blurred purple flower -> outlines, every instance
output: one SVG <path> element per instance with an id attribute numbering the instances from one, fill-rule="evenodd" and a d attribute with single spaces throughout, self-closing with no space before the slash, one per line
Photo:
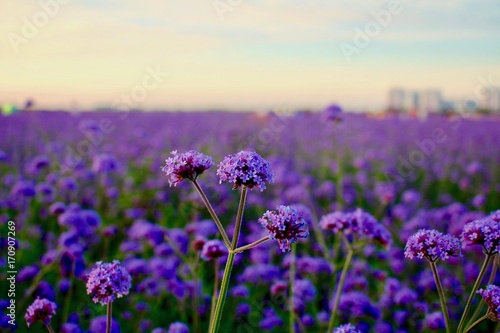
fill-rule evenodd
<path id="1" fill-rule="evenodd" d="M 27 309 L 26 313 L 24 317 L 26 320 L 28 327 L 37 321 L 41 321 L 45 325 L 49 325 L 53 315 L 55 315 L 57 306 L 56 304 L 46 299 L 42 298 L 43 299 L 37 298 Z"/>
<path id="2" fill-rule="evenodd" d="M 169 326 L 168 333 L 189 333 L 189 327 L 183 323 L 179 322 L 174 322 L 176 323 L 173 323 Z"/>
<path id="3" fill-rule="evenodd" d="M 346 324 L 340 326 L 335 329 L 334 329 L 333 333 L 361 333 L 361 331 L 357 330 L 356 327 L 351 324 Z"/>
<path id="4" fill-rule="evenodd" d="M 260 321 L 259 325 L 261 329 L 266 330 L 272 330 L 276 327 L 282 326 L 283 325 L 283 321 L 281 319 L 272 308 L 268 308 L 264 309 L 264 318 Z"/>
<path id="5" fill-rule="evenodd" d="M 106 332 L 106 327 L 107 319 L 105 315 L 97 317 L 91 320 L 90 324 L 89 333 L 101 333 Z M 112 317 L 111 329 L 111 333 L 119 333 L 121 332 L 119 324 L 119 322 L 113 318 Z"/>

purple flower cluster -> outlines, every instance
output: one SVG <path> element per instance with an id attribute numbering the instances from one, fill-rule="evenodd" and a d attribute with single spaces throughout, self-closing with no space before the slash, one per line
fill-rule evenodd
<path id="1" fill-rule="evenodd" d="M 351 324 L 346 324 L 340 326 L 335 329 L 334 329 L 333 333 L 361 333 L 360 331 L 356 329 L 356 327 Z"/>
<path id="2" fill-rule="evenodd" d="M 204 260 L 211 261 L 219 258 L 223 256 L 228 254 L 228 251 L 224 243 L 219 240 L 210 240 L 204 243 L 202 250 L 201 255 Z"/>
<path id="3" fill-rule="evenodd" d="M 485 289 L 481 289 L 476 293 L 480 294 L 485 301 L 488 305 L 489 309 L 488 310 L 488 317 L 495 321 L 500 321 L 500 287 L 490 284 Z"/>
<path id="4" fill-rule="evenodd" d="M 233 184 L 233 190 L 243 185 L 251 189 L 251 188 L 256 187 L 262 191 L 266 188 L 266 183 L 273 183 L 273 175 L 270 163 L 254 152 L 250 151 L 242 151 L 234 155 L 228 155 L 220 163 L 218 167 L 217 174 L 220 178 L 221 183 L 225 181 Z"/>
<path id="5" fill-rule="evenodd" d="M 342 212 L 334 212 L 323 216 L 320 221 L 321 228 L 325 230 L 330 230 L 335 234 L 342 233 L 347 236 L 355 236 L 358 238 L 362 238 L 372 240 L 386 246 L 392 242 L 392 237 L 389 231 L 370 214 L 360 209 L 358 209 L 353 212 L 344 213 Z"/>
<path id="6" fill-rule="evenodd" d="M 482 219 L 475 220 L 466 224 L 461 235 L 462 242 L 464 246 L 469 245 L 481 245 L 484 249 L 486 253 L 491 254 L 498 253 L 500 250 L 500 223 L 495 220 L 495 212 L 489 216 Z"/>
<path id="7" fill-rule="evenodd" d="M 410 259 L 419 258 L 425 258 L 433 262 L 439 259 L 446 260 L 451 256 L 461 256 L 461 245 L 459 239 L 451 235 L 444 234 L 436 230 L 422 229 L 409 238 L 406 244 L 405 251 L 405 257 Z"/>
<path id="8" fill-rule="evenodd" d="M 268 229 L 271 239 L 275 240 L 279 243 L 280 247 L 283 252 L 290 250 L 290 244 L 297 242 L 299 238 L 307 238 L 309 232 L 307 223 L 296 210 L 288 206 L 279 205 L 275 211 L 268 211 L 257 221 Z"/>
<path id="9" fill-rule="evenodd" d="M 169 327 L 168 333 L 189 333 L 189 329 L 188 326 L 183 323 L 179 322 L 174 322 L 176 323 L 172 323 Z"/>
<path id="10" fill-rule="evenodd" d="M 95 303 L 100 302 L 103 306 L 113 301 L 116 299 L 128 294 L 131 287 L 131 277 L 127 270 L 120 265 L 119 261 L 115 260 L 111 263 L 107 263 L 97 262 L 97 266 L 90 272 L 87 278 L 86 289 L 87 287 L 87 294 L 92 295 L 92 299 Z"/>
<path id="11" fill-rule="evenodd" d="M 211 157 L 196 151 L 192 150 L 180 154 L 175 151 L 170 152 L 173 156 L 166 159 L 166 164 L 162 169 L 170 178 L 170 184 L 176 184 L 186 179 L 193 181 L 202 173 L 213 165 L 213 161 Z"/>
<path id="12" fill-rule="evenodd" d="M 43 298 L 37 298 L 27 309 L 25 316 L 26 321 L 28 327 L 37 321 L 41 321 L 45 325 L 49 325 L 51 320 L 52 316 L 56 314 L 57 305 L 47 299 Z"/>

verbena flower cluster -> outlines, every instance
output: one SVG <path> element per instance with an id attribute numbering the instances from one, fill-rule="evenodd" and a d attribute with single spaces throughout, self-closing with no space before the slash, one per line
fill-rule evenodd
<path id="1" fill-rule="evenodd" d="M 206 170 L 210 168 L 213 164 L 212 157 L 203 154 L 193 150 L 191 150 L 180 154 L 176 151 L 170 152 L 173 156 L 166 159 L 166 164 L 162 169 L 170 178 L 170 184 L 176 184 L 185 179 L 194 180 Z"/>
<path id="2" fill-rule="evenodd" d="M 266 183 L 273 183 L 273 172 L 272 174 L 270 163 L 254 152 L 250 151 L 242 151 L 236 154 L 226 156 L 218 167 L 217 174 L 220 178 L 220 182 L 228 182 L 233 184 L 233 189 L 236 189 L 241 186 L 244 185 L 251 189 L 251 188 L 255 187 L 263 191 L 266 187 Z"/>
<path id="3" fill-rule="evenodd" d="M 119 261 L 115 260 L 111 263 L 107 263 L 97 262 L 96 266 L 89 274 L 87 278 L 86 289 L 87 287 L 87 294 L 92 295 L 92 300 L 96 303 L 98 302 L 104 305 L 114 301 L 116 299 L 128 294 L 131 287 L 131 276 L 125 268 L 121 266 Z"/>
<path id="4" fill-rule="evenodd" d="M 257 221 L 268 229 L 271 239 L 275 240 L 279 243 L 280 247 L 283 252 L 290 250 L 290 244 L 297 242 L 299 238 L 306 238 L 309 234 L 307 222 L 303 219 L 302 215 L 298 213 L 298 211 L 288 206 L 279 205 L 275 211 L 268 211 Z"/>
<path id="5" fill-rule="evenodd" d="M 467 223 L 464 227 L 461 237 L 464 246 L 469 245 L 481 245 L 487 254 L 492 254 L 500 252 L 500 223 L 494 219 L 496 213 L 490 214 L 490 216 Z"/>
<path id="6" fill-rule="evenodd" d="M 357 330 L 356 327 L 351 324 L 346 324 L 340 326 L 335 329 L 334 329 L 333 333 L 361 333 L 361 331 Z"/>
<path id="7" fill-rule="evenodd" d="M 331 230 L 334 234 L 341 233 L 347 236 L 351 235 L 359 238 L 363 238 L 375 241 L 383 245 L 389 245 L 392 241 L 392 236 L 385 226 L 377 221 L 372 215 L 360 209 L 358 209 L 353 212 L 343 213 L 345 212 L 334 212 L 323 216 L 320 221 L 321 228 L 325 230 Z"/>
<path id="8" fill-rule="evenodd" d="M 51 320 L 52 316 L 56 314 L 57 305 L 47 299 L 43 298 L 37 298 L 27 309 L 25 316 L 26 321 L 28 327 L 34 323 L 38 321 L 42 322 L 45 325 L 49 325 Z"/>
<path id="9" fill-rule="evenodd" d="M 228 254 L 228 251 L 222 241 L 218 240 L 210 240 L 204 243 L 201 253 L 201 255 L 204 260 L 211 261 L 215 259 L 217 259 L 223 256 Z"/>
<path id="10" fill-rule="evenodd" d="M 496 321 L 500 321 L 500 287 L 490 284 L 485 289 L 481 289 L 476 293 L 480 294 L 485 301 L 488 305 L 489 309 L 488 310 L 488 317 L 492 320 Z"/>
<path id="11" fill-rule="evenodd" d="M 461 244 L 458 238 L 448 234 L 444 234 L 436 230 L 422 229 L 409 238 L 406 244 L 405 251 L 405 257 L 412 259 L 417 258 L 425 258 L 433 262 L 439 259 L 446 260 L 451 256 L 461 256 Z"/>

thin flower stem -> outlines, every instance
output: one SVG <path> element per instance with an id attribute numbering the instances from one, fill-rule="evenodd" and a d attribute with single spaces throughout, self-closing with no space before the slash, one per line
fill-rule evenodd
<path id="1" fill-rule="evenodd" d="M 243 185 L 240 197 L 239 205 L 236 219 L 236 223 L 235 227 L 231 246 L 231 250 L 235 250 L 237 248 L 241 227 L 244 210 L 247 194 L 247 186 Z"/>
<path id="2" fill-rule="evenodd" d="M 445 296 L 439 276 L 437 270 L 437 268 L 434 261 L 429 261 L 430 265 L 433 273 L 439 296 L 442 310 L 445 319 L 446 331 L 448 333 L 452 332 L 451 331 L 451 325 L 448 311 Z"/>
<path id="3" fill-rule="evenodd" d="M 111 333 L 112 319 L 112 302 L 109 302 L 107 305 L 107 316 L 106 329 L 106 333 Z"/>
<path id="4" fill-rule="evenodd" d="M 45 325 L 47 329 L 49 332 L 50 333 L 54 333 L 53 329 L 51 328 L 50 324 L 46 324 L 48 325 Z"/>
<path id="5" fill-rule="evenodd" d="M 493 261 L 493 265 L 488 282 L 488 285 L 493 284 L 496 276 L 496 273 L 498 269 L 498 264 L 499 258 L 497 254 L 495 254 L 492 259 Z M 480 314 L 483 310 L 485 304 L 484 299 L 481 298 L 480 302 L 477 307 L 477 308 L 472 317 L 469 321 L 469 324 L 478 318 Z"/>
<path id="6" fill-rule="evenodd" d="M 216 305 L 212 322 L 210 326 L 209 332 L 214 333 L 218 332 L 219 327 L 225 300 L 229 284 L 232 269 L 236 253 L 232 252 L 229 252 L 221 284 L 221 287 L 218 299 Z"/>
<path id="7" fill-rule="evenodd" d="M 212 299 L 211 307 L 210 322 L 212 325 L 213 321 L 213 316 L 215 309 L 217 300 L 217 296 L 219 281 L 219 266 L 218 257 L 214 262 L 214 283 Z"/>
<path id="8" fill-rule="evenodd" d="M 465 321 L 470 310 L 471 304 L 472 306 L 472 301 L 475 296 L 477 290 L 478 290 L 479 286 L 482 281 L 487 269 L 487 268 L 492 256 L 490 254 L 486 254 L 486 257 L 484 261 L 479 274 L 476 280 L 472 290 L 461 318 L 457 329 L 457 332 L 462 332 L 462 330 L 465 324 Z"/>
<path id="9" fill-rule="evenodd" d="M 334 303 L 328 327 L 328 333 L 332 332 L 334 326 L 337 313 L 343 288 L 345 283 L 346 276 L 353 257 L 354 251 L 350 245 L 347 241 L 348 252 L 342 271 L 340 279 L 338 284 L 337 289 L 334 300 Z"/>
<path id="10" fill-rule="evenodd" d="M 203 201 L 212 218 L 217 226 L 222 237 L 224 243 L 229 250 L 231 247 L 231 243 L 223 226 L 205 194 L 200 186 L 196 180 L 193 180 L 192 182 L 195 188 L 199 194 Z"/>
<path id="11" fill-rule="evenodd" d="M 192 269 L 194 286 L 193 291 L 193 303 L 192 301 L 193 310 L 194 332 L 196 333 L 200 333 L 199 320 L 199 309 L 198 288 L 198 268 L 200 255 L 197 251 L 195 262 Z"/>
<path id="12" fill-rule="evenodd" d="M 240 253 L 250 249 L 256 246 L 269 240 L 270 238 L 270 236 L 266 236 L 254 242 L 244 246 L 239 247 L 234 250 L 235 253 Z"/>
<path id="13" fill-rule="evenodd" d="M 182 252 L 177 245 L 170 237 L 168 234 L 169 233 L 165 233 L 164 237 L 171 246 L 176 255 L 180 257 L 183 262 L 188 263 L 189 263 L 189 261 L 187 257 Z"/>
<path id="14" fill-rule="evenodd" d="M 291 259 L 289 277 L 289 303 L 288 305 L 289 309 L 289 333 L 295 333 L 295 315 L 293 303 L 293 292 L 296 270 L 296 245 L 295 243 L 291 245 Z"/>
<path id="15" fill-rule="evenodd" d="M 485 315 L 484 316 L 480 318 L 472 324 L 467 327 L 464 332 L 466 333 L 473 329 L 474 327 L 478 325 L 483 321 L 489 318 L 487 317 L 489 316 Z"/>
<path id="16" fill-rule="evenodd" d="M 243 216 L 247 193 L 247 187 L 242 185 L 242 190 L 238 209 L 235 227 L 232 242 L 223 275 L 219 296 L 217 300 L 215 311 L 212 319 L 212 323 L 209 330 L 210 333 L 217 333 L 219 328 L 223 310 L 224 305 L 229 285 L 232 269 L 234 263 L 234 259 L 237 253 L 235 252 L 238 242 Z"/>

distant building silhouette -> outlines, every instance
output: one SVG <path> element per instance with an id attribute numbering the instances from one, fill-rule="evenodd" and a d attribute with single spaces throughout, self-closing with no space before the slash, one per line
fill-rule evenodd
<path id="1" fill-rule="evenodd" d="M 487 87 L 489 88 L 485 88 L 485 92 L 482 95 L 479 101 L 479 107 L 482 109 L 495 112 L 500 112 L 500 88 L 496 87 Z"/>
<path id="2" fill-rule="evenodd" d="M 442 112 L 443 108 L 443 102 L 441 92 L 438 90 L 414 91 L 400 88 L 394 88 L 389 91 L 388 112 L 395 113 L 403 113 L 414 116 L 421 117 L 425 117 L 430 113 Z"/>

